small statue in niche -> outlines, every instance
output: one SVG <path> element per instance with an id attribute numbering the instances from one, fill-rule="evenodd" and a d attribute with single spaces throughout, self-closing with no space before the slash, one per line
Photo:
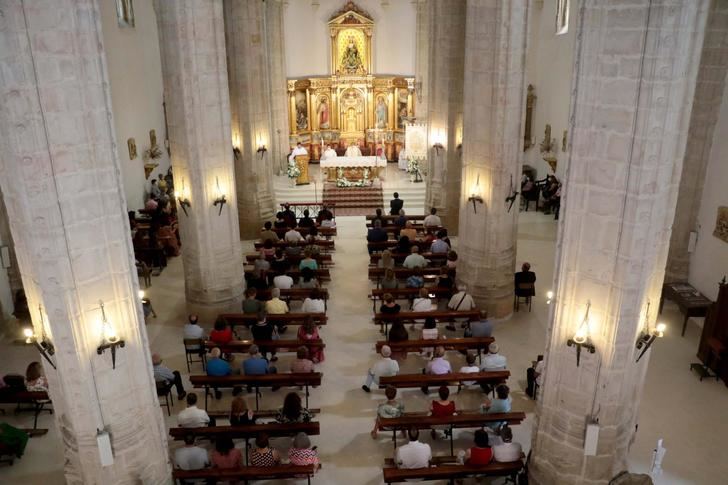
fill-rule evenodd
<path id="1" fill-rule="evenodd" d="M 358 49 L 352 38 L 350 38 L 346 49 L 342 57 L 342 66 L 345 72 L 350 74 L 355 73 L 361 70 L 363 66 L 360 54 Z"/>

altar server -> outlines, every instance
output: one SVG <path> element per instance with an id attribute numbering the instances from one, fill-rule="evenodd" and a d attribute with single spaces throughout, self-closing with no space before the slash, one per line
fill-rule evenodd
<path id="1" fill-rule="evenodd" d="M 323 154 L 322 159 L 323 160 L 328 160 L 337 158 L 337 154 L 335 150 L 331 148 L 331 145 L 326 145 L 326 149 Z"/>
<path id="2" fill-rule="evenodd" d="M 295 162 L 295 157 L 298 155 L 305 155 L 309 153 L 307 151 L 300 142 L 298 142 L 296 148 L 293 149 L 290 156 L 289 157 L 289 162 Z"/>
<path id="3" fill-rule="evenodd" d="M 357 145 L 351 144 L 347 149 L 345 153 L 346 158 L 347 157 L 361 157 L 362 155 L 361 151 Z"/>

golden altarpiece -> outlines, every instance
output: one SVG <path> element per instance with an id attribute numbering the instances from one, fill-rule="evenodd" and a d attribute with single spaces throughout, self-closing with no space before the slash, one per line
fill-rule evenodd
<path id="1" fill-rule="evenodd" d="M 290 132 L 290 143 L 293 147 L 299 141 L 308 148 L 311 160 L 319 160 L 325 144 L 330 144 L 341 156 L 348 145 L 359 144 L 363 155 L 375 155 L 380 149 L 389 161 L 396 160 L 405 138 L 405 125 L 414 118 L 414 77 L 388 76 L 379 76 L 372 74 L 372 41 L 374 33 L 374 20 L 351 1 L 328 21 L 331 46 L 331 76 L 288 80 Z"/>

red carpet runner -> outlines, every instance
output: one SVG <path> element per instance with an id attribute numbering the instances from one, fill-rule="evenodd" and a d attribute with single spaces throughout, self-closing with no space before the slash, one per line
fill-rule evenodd
<path id="1" fill-rule="evenodd" d="M 335 212 L 337 216 L 348 216 L 373 214 L 376 208 L 383 208 L 383 194 L 380 182 L 375 182 L 371 187 L 338 187 L 333 183 L 327 182 L 324 187 L 323 200 L 325 204 L 333 203 L 337 206 Z"/>

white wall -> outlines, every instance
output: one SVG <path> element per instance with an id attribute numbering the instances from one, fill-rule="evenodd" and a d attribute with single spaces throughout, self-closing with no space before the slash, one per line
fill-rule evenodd
<path id="1" fill-rule="evenodd" d="M 330 75 L 330 39 L 327 24 L 331 16 L 342 8 L 347 3 L 343 0 L 319 0 L 320 6 L 316 9 L 312 8 L 310 0 L 290 0 L 284 12 L 286 75 L 289 78 Z M 389 0 L 389 5 L 382 9 L 381 0 L 359 0 L 355 3 L 373 18 L 375 23 L 373 42 L 373 74 L 393 74 L 414 76 L 415 69 L 416 8 L 410 0 Z"/>
<path id="2" fill-rule="evenodd" d="M 163 90 L 156 18 L 151 0 L 134 0 L 135 28 L 118 28 L 114 0 L 99 1 L 110 86 L 117 145 L 121 168 L 121 173 L 129 210 L 141 209 L 152 178 L 156 178 L 159 172 L 166 173 L 169 166 L 169 159 L 163 145 L 165 136 L 163 106 Z M 150 176 L 149 180 L 145 180 L 143 153 L 150 145 L 148 132 L 156 129 L 157 142 L 163 150 L 163 157 L 156 162 L 160 164 Z M 135 137 L 138 157 L 130 161 L 127 145 L 127 138 Z"/>
<path id="3" fill-rule="evenodd" d="M 529 42 L 526 60 L 526 82 L 534 86 L 537 98 L 534 109 L 532 135 L 535 144 L 523 154 L 524 163 L 536 168 L 540 179 L 551 172 L 550 167 L 540 155 L 539 144 L 543 140 L 545 125 L 550 124 L 552 129 L 551 136 L 556 139 L 558 148 L 556 152 L 558 160 L 556 174 L 562 180 L 567 154 L 562 152 L 561 147 L 563 131 L 568 129 L 571 84 L 574 58 L 577 6 L 577 0 L 570 1 L 569 31 L 561 35 L 555 35 L 556 9 L 557 0 L 528 0 L 531 1 Z"/>
<path id="4" fill-rule="evenodd" d="M 728 206 L 728 191 L 726 187 L 728 183 L 728 85 L 724 91 L 718 120 L 714 135 L 698 217 L 699 234 L 695 252 L 691 254 L 689 277 L 689 282 L 710 299 L 716 300 L 718 292 L 718 283 L 724 276 L 728 275 L 728 243 L 713 236 L 718 206 Z"/>

